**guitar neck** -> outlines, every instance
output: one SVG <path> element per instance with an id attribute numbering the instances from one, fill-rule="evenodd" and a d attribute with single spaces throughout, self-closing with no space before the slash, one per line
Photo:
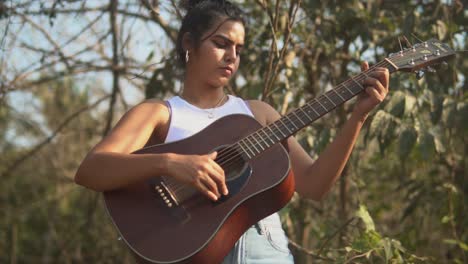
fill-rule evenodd
<path id="1" fill-rule="evenodd" d="M 353 98 L 365 89 L 361 83 L 375 67 L 386 67 L 391 74 L 397 70 L 393 63 L 385 59 L 367 70 L 355 76 L 348 79 L 320 96 L 309 101 L 304 105 L 289 113 L 273 123 L 260 129 L 240 140 L 236 143 L 248 159 L 252 159 L 272 146 L 295 134 L 300 130 L 326 114 L 330 112 L 338 106 Z"/>

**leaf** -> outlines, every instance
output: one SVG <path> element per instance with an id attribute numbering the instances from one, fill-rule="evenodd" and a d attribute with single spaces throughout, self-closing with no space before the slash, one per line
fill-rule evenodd
<path id="1" fill-rule="evenodd" d="M 456 245 L 460 247 L 463 251 L 468 251 L 468 245 L 465 243 L 461 241 L 452 239 L 444 239 L 443 242 L 447 244 Z"/>
<path id="2" fill-rule="evenodd" d="M 432 98 L 431 106 L 431 110 L 430 115 L 432 123 L 435 124 L 439 122 L 442 115 L 443 110 L 443 106 L 444 98 L 441 96 L 435 96 L 435 94 Z"/>
<path id="3" fill-rule="evenodd" d="M 370 126 L 369 132 L 371 136 L 378 137 L 381 144 L 388 144 L 394 137 L 396 125 L 396 119 L 390 114 L 383 110 L 379 110 L 375 115 Z"/>
<path id="4" fill-rule="evenodd" d="M 293 66 L 293 62 L 296 56 L 296 53 L 294 51 L 290 51 L 290 53 L 289 51 L 285 57 L 284 56 L 284 61 L 285 65 L 289 68 Z"/>
<path id="5" fill-rule="evenodd" d="M 415 107 L 416 103 L 417 103 L 417 99 L 413 96 L 408 94 L 405 94 L 405 114 L 411 113 Z"/>
<path id="6" fill-rule="evenodd" d="M 418 208 L 419 208 L 420 204 L 420 200 L 423 195 L 422 194 L 422 190 L 421 192 L 418 188 L 416 191 L 415 189 L 415 194 L 411 194 L 412 198 L 410 199 L 409 204 L 404 210 L 401 219 L 401 221 L 403 221 Z"/>
<path id="7" fill-rule="evenodd" d="M 451 216 L 446 215 L 441 219 L 441 223 L 445 224 L 449 223 L 452 218 L 453 220 L 453 217 Z"/>
<path id="8" fill-rule="evenodd" d="M 468 129 L 468 105 L 466 102 L 462 102 L 457 104 L 456 109 L 457 113 L 456 118 L 456 127 L 460 129 L 463 135 L 464 132 L 465 134 Z"/>
<path id="9" fill-rule="evenodd" d="M 435 142 L 434 141 L 434 137 L 430 132 L 426 131 L 425 131 L 420 135 L 419 142 L 419 149 L 421 156 L 423 160 L 428 161 L 432 159 L 436 152 Z"/>
<path id="10" fill-rule="evenodd" d="M 434 136 L 434 139 L 435 149 L 437 153 L 442 153 L 446 152 L 446 149 L 444 145 L 439 138 L 440 137 Z"/>
<path id="11" fill-rule="evenodd" d="M 154 57 L 154 50 L 150 52 L 146 58 L 145 61 L 148 62 Z"/>
<path id="12" fill-rule="evenodd" d="M 384 249 L 385 256 L 385 260 L 387 264 L 389 260 L 393 258 L 392 247 L 391 241 L 387 238 L 381 240 L 381 243 Z"/>
<path id="13" fill-rule="evenodd" d="M 447 128 L 452 128 L 455 126 L 456 112 L 456 106 L 452 99 L 448 98 L 444 100 L 443 104 L 443 108 L 442 119 L 445 124 Z"/>
<path id="14" fill-rule="evenodd" d="M 375 226 L 373 221 L 365 205 L 361 205 L 356 213 L 357 218 L 358 217 L 361 218 L 365 225 L 366 231 L 375 231 Z"/>
<path id="15" fill-rule="evenodd" d="M 378 110 L 374 116 L 370 125 L 370 129 L 369 130 L 370 134 L 374 136 L 377 136 L 382 126 L 385 121 L 386 116 L 386 112 L 382 110 Z"/>
<path id="16" fill-rule="evenodd" d="M 418 135 L 414 127 L 407 127 L 400 133 L 399 138 L 399 147 L 398 149 L 400 158 L 404 159 L 404 158 L 408 157 L 409 154 L 413 148 L 417 140 Z"/>
<path id="17" fill-rule="evenodd" d="M 355 237 L 351 245 L 353 249 L 359 252 L 366 252 L 370 250 L 373 250 L 378 248 L 380 243 L 381 243 L 381 237 L 377 232 L 373 231 L 365 231 L 365 232 L 361 234 L 357 237 Z"/>
<path id="18" fill-rule="evenodd" d="M 389 113 L 397 117 L 402 117 L 405 111 L 405 98 L 406 98 L 405 94 L 401 91 L 396 91 L 392 96 L 385 108 L 387 109 Z"/>
<path id="19" fill-rule="evenodd" d="M 404 253 L 405 251 L 406 253 L 406 249 L 403 247 L 402 246 L 400 241 L 393 239 L 391 239 L 392 245 L 393 247 L 399 251 Z"/>
<path id="20" fill-rule="evenodd" d="M 326 128 L 324 128 L 320 134 L 317 142 L 316 149 L 317 153 L 321 153 L 329 143 L 330 141 L 331 136 L 331 132 L 330 129 Z"/>
<path id="21" fill-rule="evenodd" d="M 437 20 L 436 24 L 434 26 L 438 36 L 438 39 L 445 39 L 445 37 L 447 33 L 447 27 L 445 23 L 441 20 Z"/>

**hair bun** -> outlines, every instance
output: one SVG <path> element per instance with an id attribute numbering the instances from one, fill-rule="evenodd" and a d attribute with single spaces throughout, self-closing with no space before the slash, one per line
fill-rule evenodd
<path id="1" fill-rule="evenodd" d="M 182 8 L 188 11 L 192 9 L 198 5 L 199 4 L 205 2 L 218 3 L 222 3 L 226 1 L 224 0 L 182 0 L 180 6 Z"/>
<path id="2" fill-rule="evenodd" d="M 182 0 L 180 4 L 180 7 L 186 10 L 190 10 L 195 7 L 195 6 L 201 2 L 205 1 L 203 0 Z"/>

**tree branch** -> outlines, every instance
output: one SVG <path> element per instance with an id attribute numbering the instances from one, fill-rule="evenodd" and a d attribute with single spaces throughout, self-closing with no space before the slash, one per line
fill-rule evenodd
<path id="1" fill-rule="evenodd" d="M 118 39 L 117 18 L 116 19 L 117 14 L 116 10 L 118 5 L 118 0 L 111 0 L 109 9 L 111 14 L 109 14 L 111 27 L 113 56 L 112 61 L 113 71 L 112 69 L 113 79 L 113 87 L 111 95 L 111 99 L 109 103 L 109 107 L 107 119 L 104 131 L 103 132 L 103 137 L 110 131 L 113 119 L 114 109 L 115 104 L 117 95 L 119 91 L 119 82 L 120 72 L 117 68 L 119 64 Z"/>
<path id="2" fill-rule="evenodd" d="M 43 147 L 52 141 L 66 125 L 72 121 L 82 113 L 91 109 L 95 107 L 105 100 L 110 96 L 106 95 L 98 100 L 94 103 L 92 105 L 86 106 L 80 109 L 68 117 L 54 130 L 52 134 L 36 146 L 21 157 L 17 159 L 9 166 L 7 168 L 0 176 L 0 178 L 4 179 L 10 175 L 20 164 L 24 162 L 35 154 Z"/>

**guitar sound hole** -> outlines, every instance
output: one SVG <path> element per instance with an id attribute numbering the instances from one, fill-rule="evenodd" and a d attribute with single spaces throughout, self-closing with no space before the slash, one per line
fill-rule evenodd
<path id="1" fill-rule="evenodd" d="M 229 192 L 228 196 L 222 196 L 218 202 L 221 202 L 238 193 L 247 182 L 251 174 L 251 170 L 249 165 L 244 159 L 242 155 L 232 146 L 222 146 L 214 150 L 218 151 L 218 155 L 215 161 L 224 169 L 226 182 Z"/>

